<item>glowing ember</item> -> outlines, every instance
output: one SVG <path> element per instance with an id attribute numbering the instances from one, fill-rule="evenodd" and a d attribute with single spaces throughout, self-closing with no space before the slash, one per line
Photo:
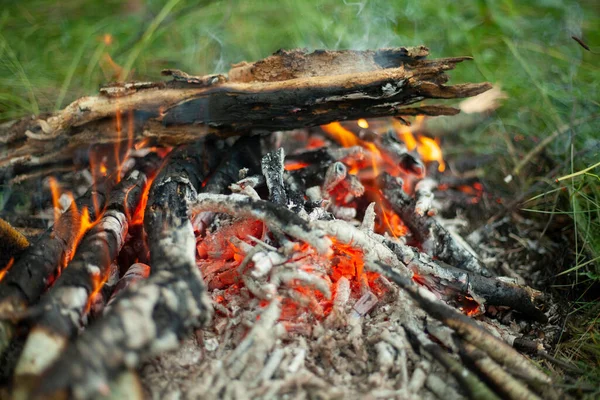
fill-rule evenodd
<path id="1" fill-rule="evenodd" d="M 285 170 L 290 171 L 301 169 L 306 167 L 310 165 L 308 163 L 298 162 L 286 162 L 285 165 Z"/>

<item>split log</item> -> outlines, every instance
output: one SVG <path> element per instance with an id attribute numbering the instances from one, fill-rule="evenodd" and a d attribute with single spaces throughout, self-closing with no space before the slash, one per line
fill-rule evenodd
<path id="1" fill-rule="evenodd" d="M 411 115 L 416 112 L 430 114 L 455 114 L 457 110 L 446 106 L 410 108 L 402 107 L 426 99 L 453 99 L 473 96 L 491 89 L 490 83 L 445 85 L 449 77 L 444 73 L 470 57 L 424 60 L 429 51 L 425 47 L 384 49 L 377 51 L 318 51 L 308 54 L 302 51 L 279 52 L 265 60 L 231 70 L 229 79 L 223 76 L 195 77 L 167 71 L 174 79 L 169 82 L 148 83 L 144 82 L 124 84 L 103 88 L 99 96 L 81 98 L 54 115 L 34 120 L 28 119 L 0 129 L 0 181 L 57 162 L 68 162 L 74 150 L 92 143 L 105 143 L 121 141 L 131 136 L 135 139 L 150 138 L 162 144 L 177 145 L 195 140 L 212 132 L 240 135 L 252 130 L 288 130 L 350 119 Z M 129 115 L 131 132 L 124 134 L 117 129 L 114 118 L 122 113 Z"/>
<path id="2" fill-rule="evenodd" d="M 209 320 L 212 313 L 195 259 L 195 239 L 189 216 L 188 203 L 194 199 L 199 188 L 218 161 L 218 153 L 202 142 L 176 150 L 152 184 L 144 217 L 145 229 L 148 235 L 152 270 L 150 278 L 122 292 L 106 314 L 69 345 L 43 377 L 39 390 L 40 395 L 67 391 L 79 398 L 87 398 L 107 391 L 109 382 L 126 369 L 137 367 L 142 358 L 177 347 L 179 340 L 193 327 L 197 327 Z"/>

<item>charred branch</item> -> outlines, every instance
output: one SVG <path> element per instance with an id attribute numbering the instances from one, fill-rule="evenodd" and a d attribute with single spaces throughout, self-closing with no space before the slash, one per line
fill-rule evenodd
<path id="1" fill-rule="evenodd" d="M 536 305 L 542 293 L 531 288 L 496 278 L 486 277 L 450 266 L 442 262 L 433 260 L 427 255 L 418 251 L 418 249 L 404 245 L 396 241 L 386 240 L 385 243 L 405 265 L 418 275 L 419 282 L 438 293 L 442 293 L 449 297 L 454 297 L 458 294 L 471 297 L 477 301 L 484 301 L 486 305 L 502 306 L 511 308 L 522 313 L 526 316 L 540 322 L 547 322 L 547 317 Z"/>
<path id="2" fill-rule="evenodd" d="M 70 257 L 70 252 L 74 250 L 74 244 L 81 227 L 84 210 L 88 210 L 90 219 L 95 220 L 98 211 L 104 208 L 108 193 L 112 184 L 112 179 L 108 178 L 103 182 L 97 184 L 71 205 L 68 210 L 63 213 L 55 224 L 44 233 L 36 242 L 31 244 L 15 262 L 0 284 L 0 315 L 9 316 L 14 313 L 23 311 L 27 305 L 37 300 L 43 291 L 57 276 L 62 263 Z M 98 210 L 94 207 L 98 205 Z"/>
<path id="3" fill-rule="evenodd" d="M 267 154 L 262 159 L 262 172 L 265 177 L 267 186 L 269 190 L 269 200 L 273 203 L 280 205 L 287 206 L 288 201 L 284 185 L 284 162 L 285 156 L 283 148 L 280 148 Z"/>
<path id="4" fill-rule="evenodd" d="M 0 143 L 7 143 L 0 150 L 0 171 L 3 175 L 13 169 L 22 173 L 33 167 L 62 160 L 68 161 L 71 153 L 78 148 L 100 141 L 107 143 L 122 140 L 120 133 L 115 130 L 113 118 L 123 109 L 132 115 L 135 139 L 150 138 L 161 144 L 176 145 L 193 141 L 212 132 L 228 134 L 243 134 L 253 130 L 285 130 L 325 124 L 341 120 L 405 115 L 404 106 L 429 98 L 450 99 L 474 96 L 492 88 L 488 83 L 445 86 L 448 78 L 445 72 L 454 68 L 456 64 L 470 58 L 464 57 L 424 61 L 427 50 L 423 48 L 417 52 L 403 48 L 382 50 L 375 52 L 327 52 L 319 51 L 309 54 L 297 51 L 293 52 L 293 64 L 303 60 L 301 69 L 275 72 L 276 78 L 261 77 L 260 66 L 249 66 L 250 75 L 244 73 L 238 74 L 240 68 L 233 68 L 228 81 L 221 77 L 191 77 L 171 71 L 174 80 L 170 82 L 125 84 L 118 88 L 111 87 L 103 91 L 100 96 L 79 99 L 61 111 L 49 117 L 24 123 L 17 123 L 0 131 Z M 420 109 L 407 109 L 406 113 L 447 114 L 451 112 L 447 107 L 429 107 Z M 322 63 L 323 57 L 349 61 L 347 65 Z M 278 57 L 281 66 L 288 66 L 290 58 L 281 52 Z M 356 57 L 369 61 L 356 64 Z"/>
<path id="5" fill-rule="evenodd" d="M 557 399 L 561 397 L 551 385 L 551 379 L 509 345 L 491 334 L 480 326 L 473 320 L 444 303 L 440 301 L 428 290 L 418 286 L 411 280 L 402 276 L 392 268 L 379 262 L 371 262 L 367 264 L 369 268 L 384 275 L 402 289 L 429 315 L 455 331 L 460 338 L 466 342 L 471 344 L 484 352 L 494 361 L 516 373 L 519 377 L 527 383 L 529 387 L 544 398 Z"/>
<path id="6" fill-rule="evenodd" d="M 36 375 L 40 373 L 55 359 L 47 354 L 57 354 L 63 347 L 66 342 L 83 324 L 84 315 L 91 309 L 95 294 L 102 296 L 101 289 L 109 279 L 112 271 L 111 267 L 123 245 L 127 232 L 148 180 L 148 175 L 154 174 L 161 160 L 150 154 L 151 163 L 140 162 L 145 169 L 135 169 L 111 191 L 106 209 L 99 220 L 83 238 L 74 257 L 47 293 L 42 298 L 39 304 L 27 311 L 35 318 L 35 324 L 27 341 L 16 371 L 17 375 L 31 374 Z"/>
<path id="7" fill-rule="evenodd" d="M 403 189 L 401 180 L 383 172 L 379 178 L 380 187 L 384 196 L 392 208 L 400 217 L 410 230 L 415 239 L 422 244 L 423 248 L 426 253 L 443 261 L 455 267 L 486 276 L 491 275 L 485 266 L 447 230 L 433 218 L 427 215 L 421 216 L 417 211 L 416 200 L 405 193 Z"/>
<path id="8" fill-rule="evenodd" d="M 152 184 L 145 213 L 145 227 L 151 252 L 152 275 L 149 279 L 122 292 L 119 298 L 101 320 L 94 324 L 73 342 L 44 376 L 38 392 L 46 394 L 67 391 L 80 398 L 87 398 L 99 393 L 116 377 L 127 368 L 136 367 L 142 358 L 177 346 L 178 341 L 193 327 L 197 327 L 210 318 L 211 311 L 199 271 L 195 261 L 195 239 L 189 216 L 188 203 L 194 199 L 209 171 L 216 166 L 218 155 L 202 142 L 194 145 L 181 148 L 174 153 Z"/>

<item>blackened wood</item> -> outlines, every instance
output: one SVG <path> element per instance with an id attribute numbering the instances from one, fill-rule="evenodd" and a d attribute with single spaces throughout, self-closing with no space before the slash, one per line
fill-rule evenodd
<path id="1" fill-rule="evenodd" d="M 486 276 L 492 275 L 481 262 L 464 247 L 460 245 L 452 235 L 432 217 L 419 215 L 415 210 L 416 200 L 404 192 L 401 180 L 383 172 L 379 178 L 379 186 L 385 198 L 389 203 L 393 210 L 410 230 L 417 242 L 421 243 L 426 253 L 455 267 Z"/>
<path id="2" fill-rule="evenodd" d="M 100 219 L 94 226 L 82 239 L 73 258 L 50 289 L 35 307 L 41 313 L 35 322 L 38 328 L 44 328 L 66 337 L 72 336 L 81 325 L 81 320 L 90 296 L 107 277 L 111 263 L 115 260 L 125 241 L 129 224 L 141 199 L 145 186 L 148 182 L 149 175 L 153 175 L 162 161 L 153 155 L 153 164 L 145 163 L 144 169 L 135 169 L 129 173 L 127 177 L 117 184 L 110 194 L 107 206 Z"/>
<path id="3" fill-rule="evenodd" d="M 178 149 L 173 153 L 152 184 L 145 213 L 145 228 L 151 253 L 151 275 L 149 279 L 125 290 L 102 319 L 93 324 L 69 346 L 44 377 L 38 393 L 48 394 L 66 391 L 79 398 L 88 398 L 97 394 L 101 388 L 125 369 L 137 366 L 141 359 L 156 353 L 177 347 L 179 341 L 194 327 L 198 327 L 210 318 L 211 310 L 195 259 L 195 237 L 189 218 L 188 203 L 193 200 L 208 174 L 217 165 L 219 154 L 201 142 Z"/>
<path id="4" fill-rule="evenodd" d="M 377 262 L 367 262 L 367 268 L 380 273 L 406 291 L 419 307 L 432 317 L 454 330 L 461 339 L 475 346 L 483 351 L 495 361 L 518 374 L 537 393 L 543 395 L 543 398 L 556 399 L 561 398 L 557 390 L 550 385 L 551 379 L 528 360 L 509 345 L 491 334 L 470 318 L 437 299 L 432 293 L 416 284 L 410 279 L 403 276 L 390 266 Z"/>
<path id="5" fill-rule="evenodd" d="M 248 137 L 241 137 L 229 148 L 222 150 L 222 159 L 216 169 L 211 174 L 206 183 L 200 190 L 202 193 L 214 193 L 216 194 L 229 192 L 228 186 L 240 180 L 240 170 L 247 167 L 247 175 L 253 175 L 259 173 L 260 169 L 260 158 L 261 152 L 259 136 L 250 136 Z"/>
<path id="6" fill-rule="evenodd" d="M 536 301 L 543 295 L 539 291 L 526 287 L 504 281 L 497 278 L 486 277 L 451 266 L 442 262 L 433 260 L 428 256 L 420 252 L 415 248 L 387 239 L 384 243 L 398 256 L 399 260 L 408 266 L 413 272 L 419 276 L 419 280 L 431 289 L 446 296 L 451 293 L 471 296 L 485 300 L 485 304 L 490 305 L 509 307 L 520 312 L 526 316 L 540 322 L 546 322 L 547 318 L 543 312 L 536 307 Z"/>
<path id="7" fill-rule="evenodd" d="M 418 334 L 407 327 L 404 327 L 406 333 L 409 340 L 418 352 L 420 347 L 431 355 L 437 361 L 459 382 L 460 386 L 467 394 L 470 399 L 476 400 L 480 399 L 495 400 L 501 400 L 488 386 L 456 359 L 455 359 L 444 349 L 438 344 L 431 341 L 427 342 L 423 339 Z"/>
<path id="8" fill-rule="evenodd" d="M 276 149 L 278 150 L 270 152 L 263 156 L 261 165 L 262 167 L 262 172 L 266 180 L 266 183 L 269 190 L 269 200 L 276 204 L 287 206 L 288 200 L 284 185 L 284 162 L 285 156 L 283 148 Z"/>
<path id="9" fill-rule="evenodd" d="M 85 207 L 89 210 L 90 219 L 95 219 L 97 215 L 96 204 L 100 210 L 104 208 L 108 193 L 113 183 L 111 177 L 97 184 L 91 188 L 64 212 L 56 223 L 50 228 L 34 243 L 29 246 L 14 264 L 0 284 L 0 314 L 8 315 L 14 312 L 21 311 L 29 304 L 37 300 L 41 294 L 58 274 L 61 265 L 67 257 L 72 248 L 81 224 L 82 212 Z"/>
<path id="10" fill-rule="evenodd" d="M 149 137 L 163 144 L 176 145 L 193 141 L 212 132 L 227 134 L 245 134 L 252 130 L 286 130 L 319 125 L 342 120 L 403 115 L 403 106 L 415 103 L 427 98 L 449 99 L 473 96 L 492 88 L 488 83 L 445 86 L 448 78 L 445 72 L 454 68 L 456 64 L 470 58 L 465 57 L 430 60 L 424 60 L 422 55 L 408 55 L 401 47 L 397 52 L 403 56 L 378 57 L 376 52 L 355 52 L 367 55 L 374 60 L 369 67 L 355 69 L 356 63 L 345 65 L 330 64 L 313 75 L 309 74 L 287 80 L 242 82 L 231 80 L 225 82 L 221 79 L 201 80 L 202 84 L 176 79 L 168 83 L 129 84 L 124 91 L 79 99 L 61 111 L 44 119 L 19 123 L 0 131 L 0 154 L 0 180 L 14 174 L 13 170 L 24 173 L 38 165 L 56 162 L 59 158 L 67 163 L 71 153 L 100 139 L 105 143 L 123 140 L 123 135 L 115 130 L 115 113 L 126 112 L 132 114 L 135 138 Z M 424 110 L 407 109 L 406 114 L 412 115 L 417 112 L 449 114 L 446 106 Z M 384 54 L 394 53 L 395 49 L 385 49 Z M 309 62 L 307 68 L 318 68 Z"/>

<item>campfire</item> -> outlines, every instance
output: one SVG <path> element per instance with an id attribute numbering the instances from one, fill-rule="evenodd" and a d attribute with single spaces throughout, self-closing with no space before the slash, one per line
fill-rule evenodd
<path id="1" fill-rule="evenodd" d="M 469 57 L 428 60 L 426 47 L 362 51 L 280 51 L 260 62 L 236 64 L 227 75 L 193 76 L 174 70 L 163 71 L 172 81 L 116 84 L 101 89 L 99 96 L 80 99 L 56 114 L 29 118 L 1 128 L 0 180 L 25 184 L 44 176 L 53 207 L 46 212 L 55 222 L 24 250 L 15 250 L 0 272 L 0 346 L 7 364 L 10 391 L 17 398 L 56 396 L 87 398 L 102 396 L 129 398 L 180 396 L 191 398 L 357 397 L 420 398 L 428 395 L 498 398 L 559 398 L 549 378 L 513 347 L 540 347 L 524 337 L 515 319 L 546 323 L 542 293 L 489 269 L 467 242 L 438 217 L 435 191 L 455 191 L 466 204 L 477 204 L 485 194 L 480 182 L 451 179 L 439 140 L 429 137 L 422 125 L 432 116 L 453 115 L 461 110 L 445 105 L 413 105 L 424 100 L 465 98 L 489 91 L 490 83 L 447 86 L 447 72 Z"/>

